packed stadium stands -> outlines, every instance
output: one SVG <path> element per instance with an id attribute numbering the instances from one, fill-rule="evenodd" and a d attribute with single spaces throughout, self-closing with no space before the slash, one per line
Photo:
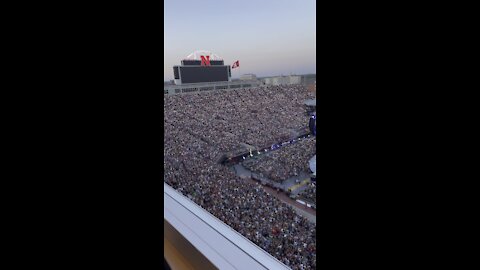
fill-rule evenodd
<path id="1" fill-rule="evenodd" d="M 315 154 L 315 147 L 316 141 L 315 137 L 310 137 L 299 141 L 293 144 L 290 144 L 280 149 L 258 159 L 251 159 L 243 162 L 244 167 L 253 172 L 260 173 L 261 176 L 269 178 L 269 179 L 280 183 L 289 178 L 298 175 L 301 171 L 309 171 L 308 164 L 309 159 Z"/>
<path id="2" fill-rule="evenodd" d="M 164 164 L 165 182 L 288 266 L 294 269 L 316 269 L 316 225 L 301 216 L 291 207 L 265 191 L 262 186 L 239 178 L 231 169 L 216 162 L 220 154 L 242 148 L 255 147 L 259 148 L 290 139 L 294 131 L 306 127 L 309 118 L 305 114 L 304 100 L 314 97 L 303 85 L 290 85 L 288 86 L 274 86 L 243 89 L 208 91 L 164 96 L 165 133 L 164 142 Z M 275 179 L 283 179 L 298 170 L 308 169 L 308 159 L 315 154 L 315 138 L 293 144 L 266 157 L 265 161 L 259 159 L 256 166 Z M 277 166 L 275 162 L 283 163 Z"/>
<path id="3" fill-rule="evenodd" d="M 314 204 L 315 206 L 316 204 L 316 185 L 317 184 L 313 183 L 309 185 L 306 190 L 303 191 L 300 196 L 304 198 L 309 202 Z"/>

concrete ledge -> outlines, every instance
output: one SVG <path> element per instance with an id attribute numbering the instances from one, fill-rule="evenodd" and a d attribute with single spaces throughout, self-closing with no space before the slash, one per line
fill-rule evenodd
<path id="1" fill-rule="evenodd" d="M 290 269 L 271 255 L 240 234 L 168 185 L 164 182 L 164 219 L 171 225 L 215 266 L 219 269 L 243 269 L 247 270 L 264 269 Z"/>

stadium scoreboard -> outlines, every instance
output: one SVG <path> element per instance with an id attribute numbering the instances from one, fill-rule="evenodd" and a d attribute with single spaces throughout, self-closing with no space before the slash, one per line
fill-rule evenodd
<path id="1" fill-rule="evenodd" d="M 184 84 L 202 83 L 217 82 L 226 82 L 231 81 L 231 69 L 230 65 L 225 65 L 223 60 L 210 60 L 208 56 L 201 56 L 201 60 L 182 60 L 181 65 L 173 67 L 174 76 L 175 84 L 179 85 Z"/>

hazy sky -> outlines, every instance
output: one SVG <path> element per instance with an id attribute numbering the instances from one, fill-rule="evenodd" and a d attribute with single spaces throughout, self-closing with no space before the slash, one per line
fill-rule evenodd
<path id="1" fill-rule="evenodd" d="M 252 73 L 261 76 L 316 73 L 316 5 L 315 0 L 170 0 L 164 0 L 164 81 L 173 79 L 173 65 L 179 65 L 180 61 L 195 50 L 208 50 L 218 55 L 224 59 L 226 64 L 232 64 L 235 60 L 240 60 L 240 68 L 232 70 L 232 77 L 238 77 L 242 74 Z"/>

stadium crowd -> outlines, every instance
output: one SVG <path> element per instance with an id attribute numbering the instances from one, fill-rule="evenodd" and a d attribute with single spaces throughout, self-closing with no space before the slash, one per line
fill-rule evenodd
<path id="1" fill-rule="evenodd" d="M 305 127 L 308 120 L 304 113 L 303 101 L 309 97 L 308 91 L 302 86 L 277 86 L 264 89 L 260 88 L 183 94 L 164 97 L 165 105 L 164 169 L 165 182 L 189 198 L 256 244 L 293 269 L 316 269 L 316 225 L 296 213 L 294 209 L 267 193 L 261 185 L 248 182 L 238 177 L 229 168 L 216 163 L 218 156 L 222 153 L 240 147 L 245 144 L 260 147 L 291 138 L 291 131 Z"/>
<path id="2" fill-rule="evenodd" d="M 316 141 L 315 137 L 303 139 L 262 156 L 256 159 L 251 159 L 247 160 L 242 163 L 244 167 L 276 182 L 281 183 L 285 180 L 291 177 L 296 176 L 302 171 L 309 172 L 308 162 L 310 158 L 315 155 L 315 147 Z"/>
<path id="3" fill-rule="evenodd" d="M 284 87 L 276 86 L 263 89 L 259 88 L 197 92 L 164 97 L 165 105 L 165 118 L 167 122 L 172 123 L 182 124 L 187 131 L 218 147 L 221 151 L 230 151 L 234 148 L 242 147 L 241 143 L 261 148 L 291 137 L 292 132 L 306 127 L 308 120 L 305 115 L 304 100 L 313 97 L 303 86 Z"/>
<path id="4" fill-rule="evenodd" d="M 299 195 L 304 198 L 310 202 L 316 205 L 316 187 L 315 183 L 312 183 Z"/>

